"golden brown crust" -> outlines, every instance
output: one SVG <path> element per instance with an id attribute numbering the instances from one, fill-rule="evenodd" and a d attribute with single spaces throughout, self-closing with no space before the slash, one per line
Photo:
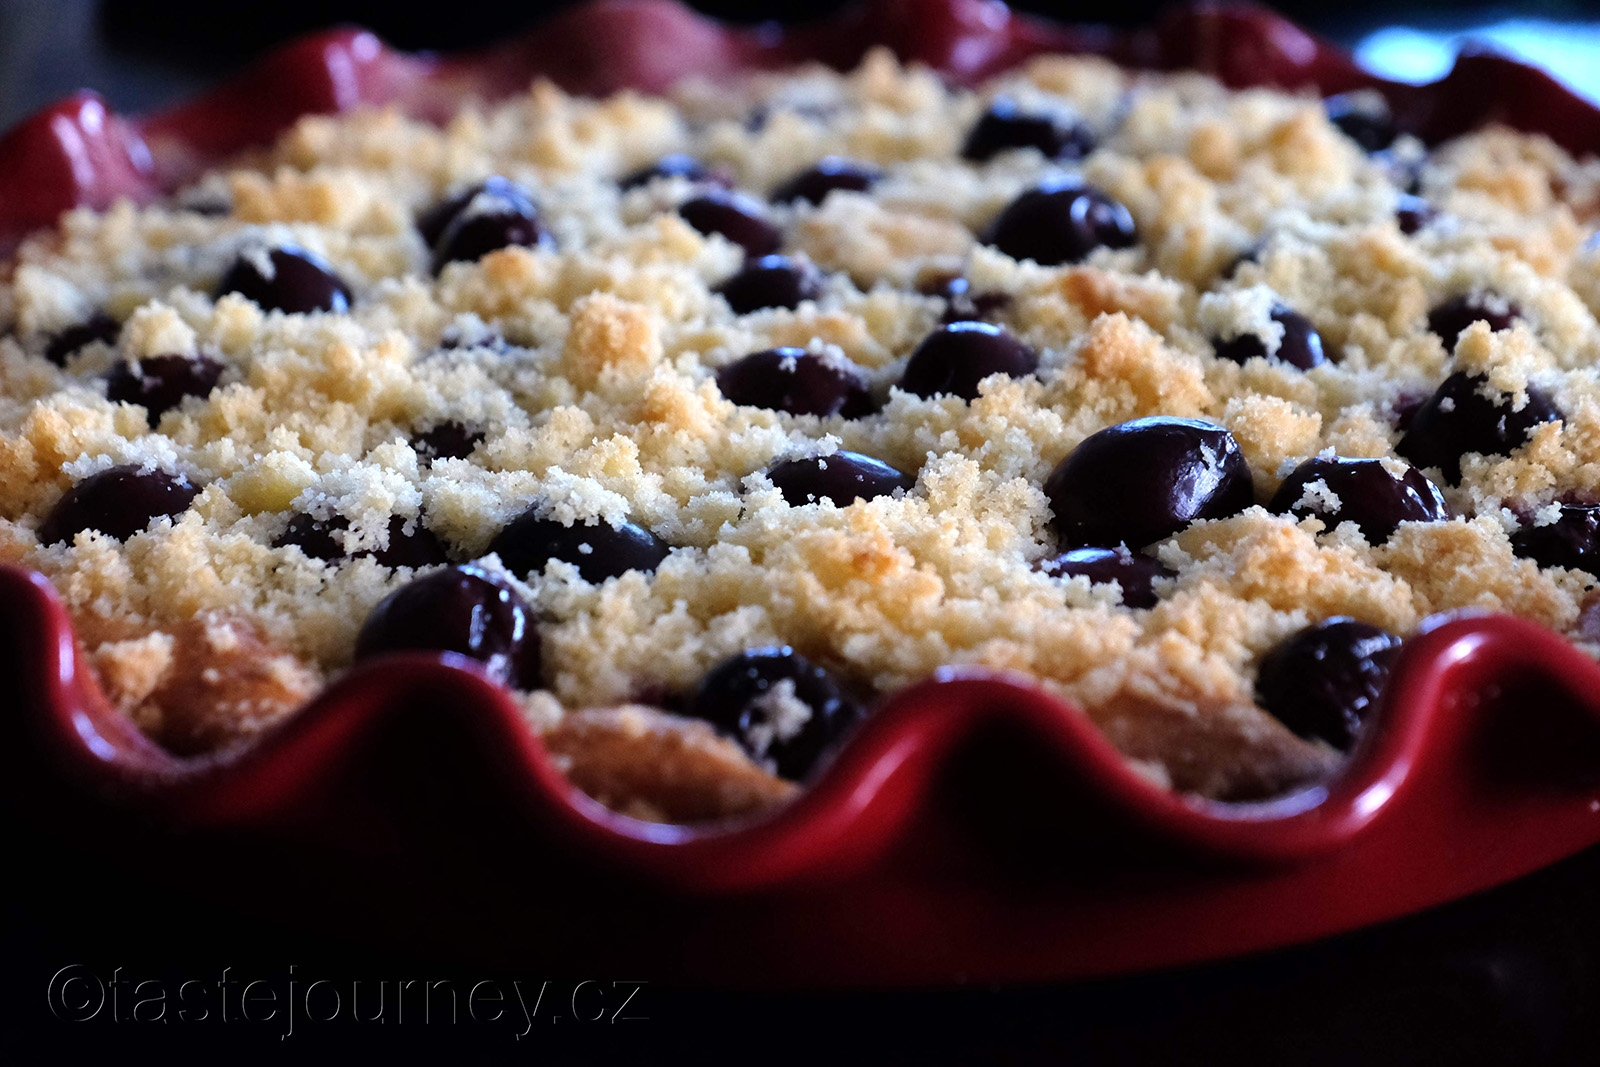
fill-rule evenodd
<path id="1" fill-rule="evenodd" d="M 1091 718 L 1125 756 L 1159 770 L 1161 780 L 1172 789 L 1218 799 L 1240 801 L 1268 798 L 1326 778 L 1340 765 L 1343 755 L 1328 746 L 1303 740 L 1249 704 L 1210 705 L 1173 697 L 1169 694 L 1125 692 L 1095 707 Z"/>
<path id="2" fill-rule="evenodd" d="M 755 765 L 736 744 L 717 735 L 708 724 L 636 705 L 615 708 L 587 709 L 565 714 L 559 724 L 543 735 L 544 743 L 572 782 L 589 795 L 617 811 L 650 821 L 693 823 L 748 814 L 773 807 L 795 796 L 799 787 Z"/>
<path id="3" fill-rule="evenodd" d="M 298 709 L 315 695 L 321 680 L 294 657 L 271 647 L 247 620 L 212 615 L 134 636 L 109 640 L 108 627 L 86 618 L 75 619 L 75 629 L 101 688 L 112 705 L 128 715 L 151 738 L 178 755 L 199 755 L 244 741 Z"/>

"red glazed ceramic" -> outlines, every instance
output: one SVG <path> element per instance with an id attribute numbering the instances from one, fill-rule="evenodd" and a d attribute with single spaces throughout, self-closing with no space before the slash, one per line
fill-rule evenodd
<path id="1" fill-rule="evenodd" d="M 9 762 L 68 834 L 112 827 L 165 842 L 266 842 L 349 872 L 352 856 L 405 872 L 410 890 L 472 898 L 471 916 L 435 914 L 425 935 L 505 960 L 554 951 L 712 983 L 843 985 L 1042 980 L 1130 971 L 1282 946 L 1412 912 L 1517 877 L 1600 841 L 1600 668 L 1556 634 L 1515 618 L 1480 616 L 1450 620 L 1408 641 L 1381 710 L 1340 775 L 1325 786 L 1259 804 L 1224 804 L 1173 794 L 1136 775 L 1082 714 L 1014 676 L 953 669 L 890 697 L 798 801 L 765 819 L 707 827 L 649 825 L 608 811 L 568 785 L 503 693 L 460 656 L 401 655 L 353 669 L 287 723 L 242 751 L 189 760 L 166 754 L 106 705 L 77 655 L 69 621 L 47 580 L 12 567 L 0 571 L 0 726 Z M 398 54 L 364 31 L 332 31 L 293 43 L 206 97 L 153 116 L 119 117 L 89 92 L 42 111 L 0 139 L 0 244 L 13 243 L 71 206 L 156 197 L 223 156 L 267 139 L 302 114 L 391 101 L 422 117 L 443 117 L 464 98 L 505 96 L 542 74 L 573 90 L 659 89 L 689 71 L 712 76 L 812 59 L 847 67 L 877 43 L 962 81 L 976 81 L 1041 52 L 1097 52 L 1134 67 L 1203 69 L 1230 84 L 1383 91 L 1404 128 L 1435 141 L 1492 120 L 1547 134 L 1573 151 L 1600 151 L 1600 113 L 1540 72 L 1494 55 L 1466 55 L 1441 82 L 1417 87 L 1384 82 L 1283 19 L 1256 8 L 1186 7 L 1148 31 L 1122 33 L 1029 20 L 983 0 L 880 0 L 787 33 L 724 28 L 666 0 L 597 0 L 484 54 L 442 58 Z M 356 890 L 335 924 L 378 937 L 382 909 Z M 306 921 L 327 922 L 329 903 L 304 907 Z"/>

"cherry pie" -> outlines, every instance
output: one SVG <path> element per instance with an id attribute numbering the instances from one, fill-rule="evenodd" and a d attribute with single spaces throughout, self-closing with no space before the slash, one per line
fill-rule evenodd
<path id="1" fill-rule="evenodd" d="M 1395 652 L 1429 615 L 1471 608 L 1519 614 L 1595 647 L 1586 621 L 1600 574 L 1600 160 L 1574 157 L 1545 138 L 1492 126 L 1430 149 L 1396 130 L 1378 98 L 1229 90 L 1201 74 L 1136 74 L 1095 58 L 1043 57 L 968 91 L 877 51 L 847 74 L 814 66 L 589 100 L 543 84 L 433 126 L 386 109 L 301 119 L 286 134 L 155 205 L 74 210 L 20 247 L 0 289 L 0 557 L 51 577 L 105 693 L 153 738 L 180 754 L 223 750 L 271 728 L 355 660 L 416 647 L 461 653 L 518 694 L 528 721 L 585 791 L 640 818 L 693 821 L 768 809 L 794 795 L 886 694 L 953 663 L 1020 671 L 1082 708 L 1140 771 L 1174 789 L 1234 800 L 1272 795 L 1333 774 L 1379 700 Z"/>

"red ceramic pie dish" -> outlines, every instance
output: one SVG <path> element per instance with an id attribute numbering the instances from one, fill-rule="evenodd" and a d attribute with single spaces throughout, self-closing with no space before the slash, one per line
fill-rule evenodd
<path id="1" fill-rule="evenodd" d="M 612 884 L 646 901 L 616 957 L 715 983 L 898 984 L 1056 979 L 1172 965 L 1293 943 L 1412 912 L 1512 879 L 1600 841 L 1600 667 L 1553 632 L 1507 616 L 1451 619 L 1408 641 L 1378 714 L 1341 774 L 1326 785 L 1268 802 L 1235 805 L 1173 794 L 1136 775 L 1083 715 L 1018 678 L 955 669 L 890 696 L 799 800 L 760 821 L 701 828 L 644 823 L 610 812 L 567 783 L 504 693 L 461 657 L 410 654 L 359 666 L 252 747 L 217 758 L 170 756 L 107 706 L 78 654 L 66 613 L 45 578 L 0 568 L 0 643 L 8 750 L 33 779 L 74 798 L 67 833 L 103 817 L 158 832 L 285 841 L 327 854 L 401 856 L 461 890 L 481 879 L 515 895 L 459 936 L 508 956 L 542 944 L 540 900 L 566 909 L 568 931 L 592 919 L 570 887 Z M 1385 83 L 1283 19 L 1256 8 L 1183 7 L 1152 29 L 1124 34 L 1024 19 L 983 0 L 880 0 L 785 34 L 720 27 L 667 0 L 599 0 L 485 54 L 445 58 L 395 53 L 364 31 L 334 31 L 291 44 L 208 96 L 153 116 L 121 118 L 88 92 L 44 110 L 0 139 L 0 246 L 13 243 L 71 206 L 156 197 L 223 156 L 267 139 L 302 114 L 391 102 L 426 118 L 446 115 L 461 98 L 506 96 L 542 73 L 572 90 L 660 89 L 688 71 L 714 75 L 817 59 L 843 68 L 876 43 L 962 82 L 979 80 L 1042 52 L 1097 52 L 1134 67 L 1201 69 L 1228 84 L 1384 92 L 1402 128 L 1435 142 L 1492 120 L 1547 134 L 1573 152 L 1600 150 L 1600 113 L 1540 72 L 1494 55 L 1465 55 L 1447 78 L 1426 87 Z"/>

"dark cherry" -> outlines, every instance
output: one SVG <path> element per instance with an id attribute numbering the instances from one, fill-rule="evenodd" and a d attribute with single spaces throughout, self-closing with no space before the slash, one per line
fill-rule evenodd
<path id="1" fill-rule="evenodd" d="M 1270 318 L 1284 327 L 1277 351 L 1271 357 L 1302 370 L 1308 370 L 1327 362 L 1321 337 L 1312 323 L 1302 315 L 1281 304 L 1276 304 L 1270 313 Z M 1255 333 L 1245 333 L 1227 341 L 1213 340 L 1216 356 L 1242 364 L 1253 358 L 1268 356 L 1266 342 Z"/>
<path id="2" fill-rule="evenodd" d="M 412 437 L 410 443 L 419 458 L 427 460 L 450 459 L 464 459 L 471 455 L 475 448 L 486 436 L 484 432 L 472 429 L 459 422 L 446 420 Z"/>
<path id="3" fill-rule="evenodd" d="M 970 131 L 961 151 L 962 158 L 975 162 L 985 162 L 1006 149 L 1036 148 L 1049 160 L 1076 160 L 1088 155 L 1095 147 L 1095 134 L 1085 123 L 1069 117 L 1023 111 L 1016 102 L 1007 98 L 997 98 Z"/>
<path id="4" fill-rule="evenodd" d="M 472 186 L 442 201 L 418 215 L 415 221 L 416 227 L 425 244 L 431 249 L 437 244 L 445 229 L 478 192 L 482 191 L 487 182 Z"/>
<path id="5" fill-rule="evenodd" d="M 767 255 L 747 262 L 742 269 L 716 288 L 736 314 L 745 314 L 765 308 L 795 308 L 804 301 L 818 299 L 822 293 L 822 277 L 809 262 L 780 255 Z"/>
<path id="6" fill-rule="evenodd" d="M 855 452 L 841 451 L 829 456 L 798 458 L 780 462 L 768 469 L 767 474 L 789 505 L 797 507 L 827 499 L 842 508 L 858 500 L 869 500 L 892 493 L 897 489 L 910 490 L 916 483 L 915 476 L 906 474 L 880 460 Z"/>
<path id="7" fill-rule="evenodd" d="M 1341 94 L 1326 98 L 1324 102 L 1327 115 L 1332 124 L 1367 152 L 1372 153 L 1387 149 L 1397 139 L 1398 131 L 1387 106 L 1377 99 L 1359 98 Z"/>
<path id="8" fill-rule="evenodd" d="M 1391 403 L 1392 417 L 1395 426 L 1403 435 L 1430 394 L 1416 392 L 1408 389 L 1401 392 Z"/>
<path id="9" fill-rule="evenodd" d="M 334 530 L 344 531 L 349 528 L 349 520 L 339 516 L 331 520 L 319 520 L 303 513 L 298 513 L 291 517 L 285 528 L 272 543 L 273 548 L 298 547 L 307 557 L 327 562 L 334 562 L 345 558 L 346 553 L 343 545 L 331 535 Z"/>
<path id="10" fill-rule="evenodd" d="M 553 519 L 538 517 L 537 507 L 531 507 L 502 530 L 489 545 L 488 551 L 497 554 L 505 568 L 526 579 L 541 574 L 550 559 L 571 563 L 585 581 L 597 584 L 632 570 L 652 574 L 670 552 L 670 546 L 644 527 L 627 521 L 616 527 L 602 520 L 594 524 L 575 523 L 569 527 Z"/>
<path id="11" fill-rule="evenodd" d="M 537 218 L 510 211 L 487 210 L 459 216 L 445 232 L 434 252 L 431 267 L 435 275 L 451 262 L 475 262 L 491 252 L 510 247 L 536 247 L 553 245 L 553 239 Z"/>
<path id="12" fill-rule="evenodd" d="M 437 275 L 447 263 L 459 261 L 474 262 L 491 252 L 511 246 L 532 247 L 553 245 L 553 239 L 541 222 L 536 205 L 526 189 L 502 178 L 492 178 L 460 194 L 436 210 L 441 212 L 450 207 L 455 208 L 433 242 L 432 270 Z M 425 236 L 437 220 L 429 213 L 427 230 L 419 220 L 419 228 Z"/>
<path id="13" fill-rule="evenodd" d="M 154 518 L 175 517 L 187 510 L 200 490 L 184 476 L 158 469 L 146 470 L 137 465 L 130 464 L 111 468 L 88 477 L 66 492 L 41 524 L 38 535 L 41 544 L 69 543 L 79 531 L 94 530 L 119 541 L 145 530 Z"/>
<path id="14" fill-rule="evenodd" d="M 226 217 L 232 213 L 233 207 L 231 196 L 227 192 L 214 189 L 201 189 L 195 188 L 177 196 L 172 205 L 174 209 L 205 217 Z"/>
<path id="15" fill-rule="evenodd" d="M 805 778 L 863 715 L 861 707 L 847 697 L 830 673 L 786 646 L 751 649 L 724 662 L 707 674 L 686 709 L 687 714 L 707 721 L 733 738 L 756 759 L 771 759 L 780 777 L 797 780 Z M 799 723 L 787 723 L 773 712 L 782 710 L 778 700 L 764 699 L 785 681 L 793 687 L 791 697 L 810 709 L 810 715 Z"/>
<path id="16" fill-rule="evenodd" d="M 979 382 L 994 374 L 1021 377 L 1033 373 L 1038 367 L 1038 355 L 1033 349 L 999 326 L 977 321 L 961 321 L 942 326 L 922 341 L 912 353 L 899 385 L 902 390 L 924 398 L 949 393 L 969 401 L 979 396 Z"/>
<path id="17" fill-rule="evenodd" d="M 155 426 L 163 414 L 191 396 L 205 397 L 215 388 L 223 369 L 222 363 L 205 356 L 162 355 L 131 362 L 119 362 L 107 376 L 107 397 L 113 401 L 140 405 L 146 408 L 149 425 Z"/>
<path id="18" fill-rule="evenodd" d="M 683 153 L 672 153 L 662 157 L 655 163 L 636 170 L 619 179 L 618 184 L 624 190 L 632 189 L 646 184 L 657 179 L 679 177 L 692 182 L 708 182 L 725 186 L 730 183 L 723 172 L 709 167 L 693 156 Z"/>
<path id="19" fill-rule="evenodd" d="M 988 321 L 1011 302 L 1010 294 L 995 291 L 973 292 L 969 280 L 955 273 L 942 273 L 931 276 L 919 284 L 916 290 L 923 295 L 938 297 L 945 301 L 945 309 L 940 317 L 941 324 L 968 321 Z"/>
<path id="20" fill-rule="evenodd" d="M 782 184 L 770 195 L 773 202 L 784 203 L 803 201 L 813 204 L 821 204 L 831 192 L 836 190 L 863 192 L 871 189 L 881 178 L 881 171 L 871 165 L 839 156 L 827 156 Z"/>
<path id="21" fill-rule="evenodd" d="M 1440 337 L 1447 349 L 1453 351 L 1460 334 L 1476 321 L 1485 321 L 1492 331 L 1502 331 L 1510 328 L 1514 320 L 1522 315 L 1521 309 L 1515 304 L 1491 295 L 1480 296 L 1462 295 L 1450 299 L 1434 308 L 1428 315 L 1428 328 Z"/>
<path id="22" fill-rule="evenodd" d="M 284 245 L 268 250 L 259 250 L 241 255 L 224 274 L 216 289 L 216 296 L 237 293 L 254 302 L 264 311 L 277 310 L 287 313 L 344 312 L 349 309 L 350 295 L 345 284 L 322 258 L 306 249 L 293 245 Z M 259 261 L 264 257 L 271 262 L 270 277 L 263 273 Z"/>
<path id="23" fill-rule="evenodd" d="M 96 340 L 114 345 L 120 335 L 121 324 L 102 311 L 96 311 L 85 321 L 67 328 L 51 338 L 44 351 L 45 358 L 58 366 L 64 366 L 68 359 L 80 349 Z"/>
<path id="24" fill-rule="evenodd" d="M 369 553 L 372 557 L 385 566 L 418 568 L 448 563 L 448 550 L 442 541 L 424 526 L 420 520 L 413 520 L 411 534 L 405 532 L 406 520 L 398 516 L 392 516 L 388 524 L 388 547 Z"/>
<path id="25" fill-rule="evenodd" d="M 1414 467 L 1408 467 L 1401 476 L 1392 475 L 1381 460 L 1373 458 L 1319 457 L 1304 461 L 1284 480 L 1268 505 L 1269 511 L 1301 517 L 1318 516 L 1329 531 L 1343 522 L 1356 522 L 1369 544 L 1379 545 L 1387 541 L 1402 521 L 1434 522 L 1449 519 L 1449 509 L 1439 488 Z M 1309 504 L 1304 501 L 1307 485 L 1321 481 L 1339 502 L 1332 510 L 1324 510 L 1325 503 Z"/>
<path id="26" fill-rule="evenodd" d="M 477 348 L 486 348 L 500 354 L 508 352 L 512 347 L 496 327 L 485 324 L 467 327 L 452 323 L 441 332 L 438 350 L 459 350 Z"/>
<path id="27" fill-rule="evenodd" d="M 495 174 L 462 190 L 419 215 L 416 220 L 416 226 L 425 243 L 431 248 L 437 245 L 448 227 L 477 196 L 486 193 L 491 198 L 531 213 L 535 210 L 532 195 L 524 186 Z"/>
<path id="28" fill-rule="evenodd" d="M 504 580 L 473 566 L 453 566 L 419 577 L 385 597 L 370 613 L 358 635 L 355 652 L 357 662 L 387 652 L 418 650 L 455 652 L 482 662 L 487 673 L 497 681 L 523 689 L 536 689 L 540 684 L 540 645 L 535 616 L 525 600 Z"/>
<path id="29" fill-rule="evenodd" d="M 1414 235 L 1438 217 L 1438 212 L 1428 200 L 1416 195 L 1405 193 L 1398 196 L 1395 216 L 1398 227 L 1403 234 Z"/>
<path id="30" fill-rule="evenodd" d="M 749 257 L 760 257 L 775 253 L 782 245 L 782 232 L 768 219 L 761 203 L 746 194 L 718 189 L 712 189 L 681 204 L 677 213 L 696 230 L 705 235 L 717 234 L 740 246 Z"/>
<path id="31" fill-rule="evenodd" d="M 845 359 L 792 347 L 782 347 L 753 353 L 721 369 L 717 375 L 717 383 L 724 397 L 736 404 L 801 415 L 860 417 L 872 412 L 873 404 L 866 380 L 859 368 Z"/>
<path id="32" fill-rule="evenodd" d="M 1578 569 L 1600 576 L 1600 506 L 1583 504 L 1562 504 L 1557 521 L 1543 526 L 1526 525 L 1512 537 L 1511 542 L 1515 555 L 1532 559 L 1541 566 Z"/>
<path id="33" fill-rule="evenodd" d="M 1422 172 L 1423 160 L 1412 156 L 1400 157 L 1391 149 L 1385 149 L 1371 154 L 1372 160 L 1384 170 L 1391 183 L 1404 193 L 1415 195 L 1420 194 L 1422 187 Z"/>
<path id="34" fill-rule="evenodd" d="M 1258 240 L 1236 255 L 1221 271 L 1219 277 L 1224 280 L 1232 280 L 1242 266 L 1248 263 L 1259 263 L 1262 255 L 1266 249 L 1266 240 Z"/>
<path id="35" fill-rule="evenodd" d="M 1049 179 L 1015 198 L 990 225 L 983 240 L 1016 260 L 1033 260 L 1045 267 L 1079 262 L 1100 246 L 1116 249 L 1132 246 L 1137 240 L 1136 226 L 1127 208 L 1104 193 L 1073 177 Z"/>
<path id="36" fill-rule="evenodd" d="M 1416 466 L 1438 468 L 1452 486 L 1460 481 L 1460 460 L 1466 454 L 1505 455 L 1524 443 L 1537 425 L 1565 417 L 1541 389 L 1529 384 L 1527 401 L 1520 410 L 1512 410 L 1511 398 L 1503 395 L 1491 401 L 1480 391 L 1488 386 L 1485 380 L 1462 371 L 1449 376 L 1416 411 L 1395 450 Z"/>
<path id="37" fill-rule="evenodd" d="M 1197 520 L 1228 517 L 1253 505 L 1252 475 L 1235 439 L 1221 426 L 1196 420 L 1170 417 L 1147 417 L 1119 424 L 1090 435 L 1058 465 L 1043 486 L 1054 512 L 1054 524 L 1065 546 L 1127 547 L 1137 549 L 1170 536 Z"/>
<path id="38" fill-rule="evenodd" d="M 766 127 L 774 115 L 787 114 L 802 118 L 814 124 L 822 124 L 839 112 L 838 106 L 832 104 L 774 100 L 758 104 L 747 114 L 744 125 L 749 132 L 758 132 Z"/>
<path id="39" fill-rule="evenodd" d="M 355 553 L 355 557 L 372 557 L 385 566 L 419 568 L 448 562 L 448 553 L 443 543 L 419 521 L 413 521 L 411 534 L 405 533 L 406 519 L 394 515 L 388 522 L 388 546 L 378 550 L 363 550 Z M 319 520 L 302 513 L 292 517 L 283 531 L 272 543 L 275 548 L 296 546 L 308 557 L 331 563 L 339 562 L 348 557 L 344 547 L 332 534 L 350 529 L 349 520 L 341 515 L 329 520 Z"/>
<path id="40" fill-rule="evenodd" d="M 1070 550 L 1040 563 L 1038 569 L 1054 577 L 1087 577 L 1092 584 L 1119 583 L 1123 602 L 1128 608 L 1145 609 L 1153 607 L 1159 601 L 1153 585 L 1155 579 L 1175 577 L 1177 573 L 1153 557 L 1133 552 L 1121 546 L 1114 548 L 1084 547 Z"/>
<path id="41" fill-rule="evenodd" d="M 1349 749 L 1383 690 L 1402 643 L 1400 638 L 1374 626 L 1338 616 L 1313 624 L 1282 641 L 1261 659 L 1256 686 L 1256 701 L 1296 734 L 1308 739 L 1320 739 L 1342 751 Z"/>

